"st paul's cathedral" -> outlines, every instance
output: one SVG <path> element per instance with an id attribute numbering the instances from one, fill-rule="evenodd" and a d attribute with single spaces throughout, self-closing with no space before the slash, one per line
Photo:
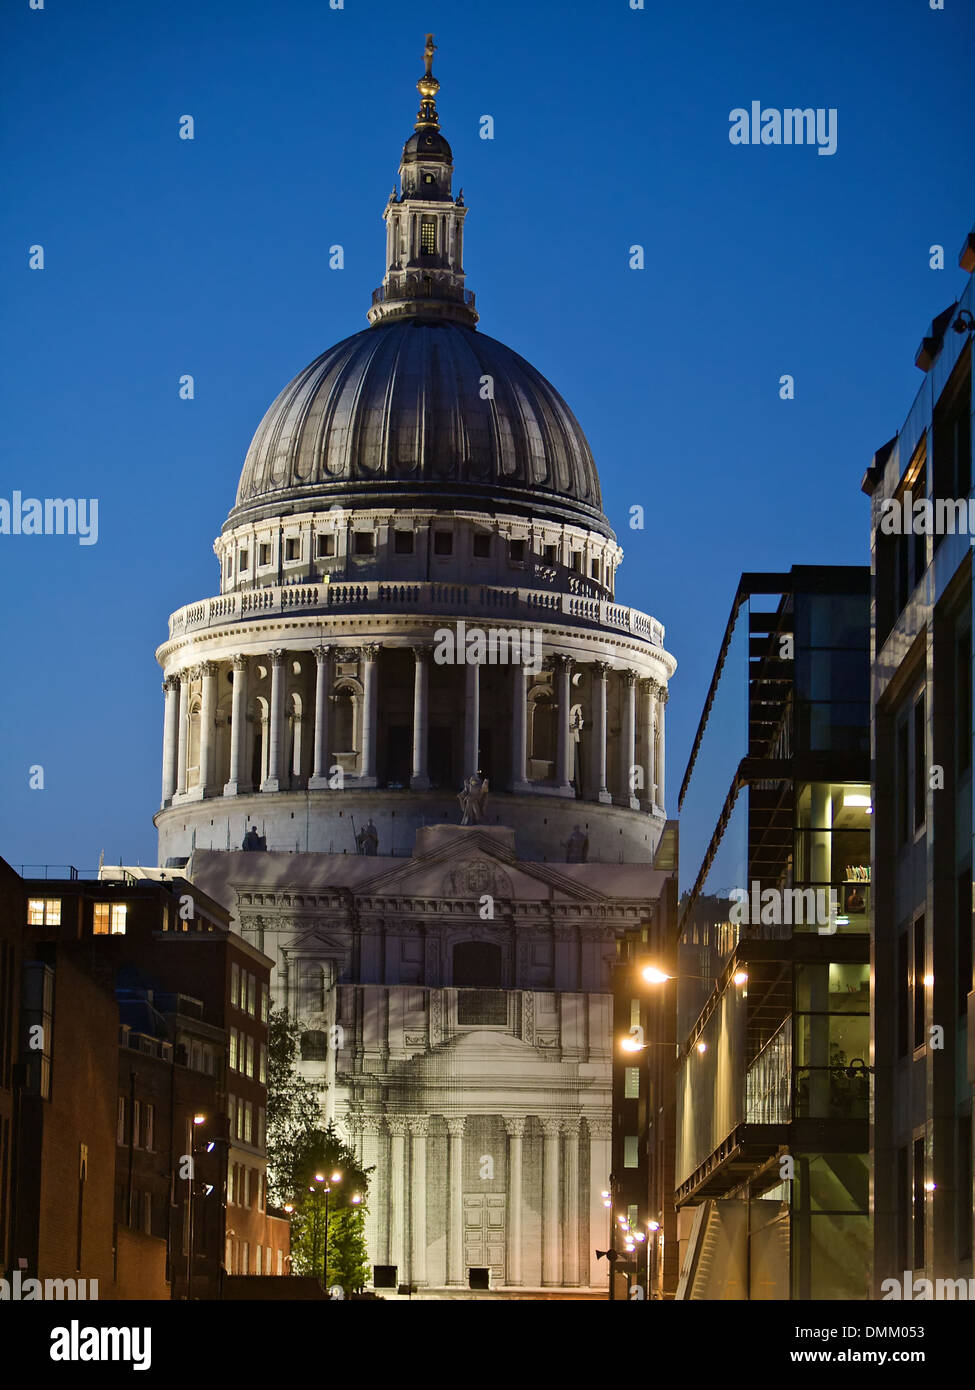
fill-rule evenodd
<path id="1" fill-rule="evenodd" d="M 271 997 L 301 1023 L 303 1072 L 322 1085 L 324 1110 L 373 1171 L 366 1224 L 370 1263 L 396 1265 L 399 1280 L 444 1297 L 467 1288 L 469 1268 L 489 1267 L 492 1289 L 513 1295 L 607 1289 L 607 1265 L 594 1257 L 607 1235 L 613 1033 L 610 976 L 619 936 L 653 920 L 665 874 L 650 867 L 665 823 L 665 706 L 674 666 L 660 622 L 613 599 L 622 551 L 603 511 L 595 461 L 578 422 L 556 389 L 515 351 L 483 333 L 462 265 L 467 204 L 453 192 L 452 152 L 439 124 L 429 39 L 418 114 L 384 213 L 386 272 L 368 311 L 369 326 L 329 348 L 285 386 L 264 415 L 245 457 L 234 505 L 216 543 L 220 592 L 179 608 L 158 651 L 165 693 L 159 864 L 177 868 L 232 911 L 236 929 L 275 961 Z"/>

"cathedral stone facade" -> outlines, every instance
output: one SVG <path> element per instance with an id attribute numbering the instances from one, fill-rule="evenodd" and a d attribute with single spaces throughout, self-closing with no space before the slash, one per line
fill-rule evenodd
<path id="1" fill-rule="evenodd" d="M 181 867 L 233 910 L 239 929 L 276 960 L 273 996 L 302 1022 L 304 1070 L 322 1080 L 327 1112 L 376 1167 L 368 1212 L 370 1256 L 422 1288 L 463 1288 L 469 1267 L 489 1267 L 496 1287 L 580 1289 L 607 1283 L 593 1261 L 594 1242 L 605 1239 L 612 1053 L 609 971 L 618 934 L 652 918 L 661 877 L 648 868 L 666 818 L 664 723 L 668 681 L 676 668 L 658 620 L 614 601 L 621 551 L 602 509 L 597 468 L 582 430 L 557 390 L 517 353 L 482 333 L 462 265 L 464 198 L 452 192 L 452 152 L 440 130 L 429 40 L 418 116 L 385 211 L 387 272 L 368 313 L 370 327 L 330 348 L 283 389 L 262 420 L 246 457 L 235 504 L 217 542 L 220 592 L 176 611 L 157 655 L 166 677 L 159 863 Z"/>

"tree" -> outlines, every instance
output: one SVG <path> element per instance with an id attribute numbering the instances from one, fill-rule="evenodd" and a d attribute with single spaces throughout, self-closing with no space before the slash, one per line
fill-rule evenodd
<path id="1" fill-rule="evenodd" d="M 289 1018 L 285 1010 L 272 1008 L 269 1016 L 266 1133 L 268 1203 L 279 1208 L 292 1199 L 298 1184 L 297 1170 L 312 1134 L 321 1129 L 321 1089 L 315 1082 L 302 1077 L 297 1069 L 301 1030 L 298 1022 Z"/>
<path id="2" fill-rule="evenodd" d="M 346 1295 L 361 1290 L 369 1279 L 369 1264 L 364 1232 L 365 1220 L 365 1208 L 361 1204 L 342 1207 L 330 1214 L 329 1231 L 328 1288 L 341 1285 Z"/>
<path id="3" fill-rule="evenodd" d="M 331 1123 L 322 1128 L 322 1087 L 301 1076 L 298 1067 L 301 1026 L 282 1009 L 272 1009 L 269 1016 L 267 1105 L 266 1128 L 268 1203 L 273 1206 L 292 1205 L 291 1230 L 292 1272 L 322 1277 L 325 1248 L 324 1183 L 315 1183 L 316 1174 L 328 1180 L 334 1172 L 342 1173 L 341 1181 L 329 1184 L 328 1283 L 341 1285 L 347 1294 L 361 1288 L 369 1277 L 363 1225 L 371 1169 L 362 1170 L 354 1151 L 346 1145 Z"/>
<path id="4" fill-rule="evenodd" d="M 331 1122 L 327 1127 L 307 1134 L 298 1149 L 294 1169 L 295 1186 L 290 1199 L 295 1208 L 291 1226 L 292 1268 L 294 1272 L 326 1277 L 328 1286 L 340 1284 L 347 1294 L 361 1289 L 367 1280 L 369 1272 L 364 1236 L 364 1218 L 369 1179 L 373 1169 L 362 1169 L 354 1151 L 342 1140 Z M 328 1199 L 328 1268 L 324 1272 L 325 1238 L 325 1185 L 330 1188 Z M 341 1174 L 337 1181 L 331 1180 L 336 1173 Z"/>

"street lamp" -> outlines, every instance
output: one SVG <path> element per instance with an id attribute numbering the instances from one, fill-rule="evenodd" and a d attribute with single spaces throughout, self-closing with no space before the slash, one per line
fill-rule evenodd
<path id="1" fill-rule="evenodd" d="M 190 1135 L 190 1159 L 187 1246 L 187 1287 L 186 1298 L 188 1302 L 191 1298 L 193 1266 L 194 1224 L 194 1203 L 195 1155 L 201 1151 L 212 1152 L 214 1145 L 212 1140 L 201 1150 L 196 1143 L 191 1128 Z M 205 1113 L 195 1112 L 192 1117 L 192 1126 L 197 1129 L 206 1123 L 207 1117 Z"/>
<path id="2" fill-rule="evenodd" d="M 325 1202 L 324 1250 L 323 1257 L 323 1284 L 327 1285 L 328 1274 L 327 1270 L 329 1227 L 329 1198 L 332 1188 L 325 1180 L 324 1175 L 316 1174 L 314 1182 L 324 1184 L 320 1190 L 324 1192 Z M 341 1182 L 343 1174 L 336 1170 L 331 1176 L 330 1183 L 337 1184 Z"/>

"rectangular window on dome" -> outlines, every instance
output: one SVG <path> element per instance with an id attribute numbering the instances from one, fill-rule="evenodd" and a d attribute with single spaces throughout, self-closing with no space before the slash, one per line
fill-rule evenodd
<path id="1" fill-rule="evenodd" d="M 400 555 L 410 555 L 414 553 L 414 532 L 396 528 L 394 532 L 394 553 Z"/>
<path id="2" fill-rule="evenodd" d="M 286 559 L 289 561 L 296 561 L 300 559 L 300 538 L 288 538 L 286 541 Z"/>
<path id="3" fill-rule="evenodd" d="M 557 545 L 546 545 L 544 548 L 544 558 L 547 565 L 554 565 L 558 562 Z"/>
<path id="4" fill-rule="evenodd" d="M 509 543 L 509 557 L 512 563 L 521 564 L 525 562 L 526 543 L 524 539 L 512 539 Z"/>
<path id="5" fill-rule="evenodd" d="M 491 551 L 491 536 L 483 533 L 476 533 L 473 538 L 473 553 L 476 558 L 489 558 Z"/>
<path id="6" fill-rule="evenodd" d="M 335 538 L 334 534 L 318 534 L 316 538 L 316 550 L 317 558 L 325 558 L 335 556 Z"/>
<path id="7" fill-rule="evenodd" d="M 444 556 L 448 556 L 452 554 L 453 546 L 453 536 L 451 532 L 447 531 L 434 531 L 434 551 L 435 555 Z"/>
<path id="8" fill-rule="evenodd" d="M 249 550 L 245 548 L 241 548 L 239 556 L 239 572 L 245 572 L 249 567 Z"/>
<path id="9" fill-rule="evenodd" d="M 271 547 L 269 543 L 264 543 L 259 546 L 258 559 L 259 566 L 268 566 L 271 562 Z"/>
<path id="10" fill-rule="evenodd" d="M 434 219 L 430 218 L 423 218 L 421 222 L 421 250 L 423 254 L 434 254 L 436 251 L 436 223 Z"/>
<path id="11" fill-rule="evenodd" d="M 354 534 L 354 553 L 357 555 L 373 555 L 375 550 L 375 537 L 373 532 L 357 531 Z"/>

